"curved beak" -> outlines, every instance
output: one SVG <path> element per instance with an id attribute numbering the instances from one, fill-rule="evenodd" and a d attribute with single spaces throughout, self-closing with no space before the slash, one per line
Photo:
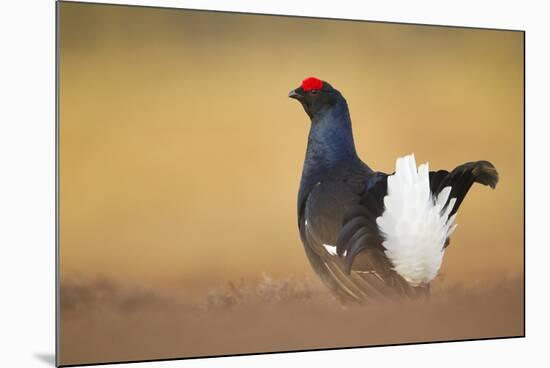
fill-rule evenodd
<path id="1" fill-rule="evenodd" d="M 295 90 L 291 90 L 288 95 L 289 98 L 291 98 L 299 100 L 303 98 L 304 96 L 297 92 L 296 88 Z"/>

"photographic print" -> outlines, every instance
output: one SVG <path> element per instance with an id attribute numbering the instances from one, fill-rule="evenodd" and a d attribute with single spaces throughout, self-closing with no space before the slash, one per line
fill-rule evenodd
<path id="1" fill-rule="evenodd" d="M 524 32 L 520 31 L 99 4 L 57 2 L 58 201 L 58 295 L 57 364 L 72 365 L 375 346 L 524 336 Z"/>

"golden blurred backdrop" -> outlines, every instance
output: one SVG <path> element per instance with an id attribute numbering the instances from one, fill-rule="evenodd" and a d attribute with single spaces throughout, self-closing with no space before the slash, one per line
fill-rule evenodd
<path id="1" fill-rule="evenodd" d="M 224 13 L 133 7 L 60 3 L 60 267 L 62 280 L 74 275 L 99 276 L 161 288 L 184 287 L 191 292 L 232 279 L 258 277 L 263 271 L 276 276 L 314 276 L 304 254 L 297 230 L 296 199 L 310 121 L 298 103 L 286 97 L 308 75 L 327 80 L 348 98 L 359 155 L 375 170 L 392 172 L 396 157 L 414 152 L 419 163 L 429 161 L 431 169 L 450 169 L 466 161 L 488 159 L 498 168 L 501 180 L 496 190 L 474 186 L 461 208 L 457 221 L 459 225 L 443 262 L 442 277 L 453 282 L 473 282 L 517 276 L 523 273 L 523 36 L 521 32 Z"/>

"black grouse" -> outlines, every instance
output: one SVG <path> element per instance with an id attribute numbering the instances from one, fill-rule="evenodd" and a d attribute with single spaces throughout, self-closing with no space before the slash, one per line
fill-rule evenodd
<path id="1" fill-rule="evenodd" d="M 343 301 L 364 301 L 374 298 L 426 295 L 429 291 L 429 285 L 438 273 L 449 238 L 456 226 L 454 220 L 459 207 L 474 182 L 495 188 L 499 174 L 489 161 L 468 162 L 451 170 L 428 171 L 428 163 L 417 167 L 413 154 L 397 159 L 395 172 L 391 174 L 374 171 L 359 158 L 356 152 L 347 102 L 340 92 L 324 81 L 311 77 L 304 80 L 300 86 L 289 93 L 289 97 L 298 100 L 311 120 L 307 148 L 298 197 L 298 227 L 305 251 L 313 268 L 327 286 Z"/>

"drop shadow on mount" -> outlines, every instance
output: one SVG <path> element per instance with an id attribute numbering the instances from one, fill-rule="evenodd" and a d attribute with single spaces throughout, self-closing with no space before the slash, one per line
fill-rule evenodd
<path id="1" fill-rule="evenodd" d="M 55 355 L 50 353 L 35 353 L 33 356 L 38 360 L 39 360 L 49 365 L 50 366 L 55 367 Z"/>

